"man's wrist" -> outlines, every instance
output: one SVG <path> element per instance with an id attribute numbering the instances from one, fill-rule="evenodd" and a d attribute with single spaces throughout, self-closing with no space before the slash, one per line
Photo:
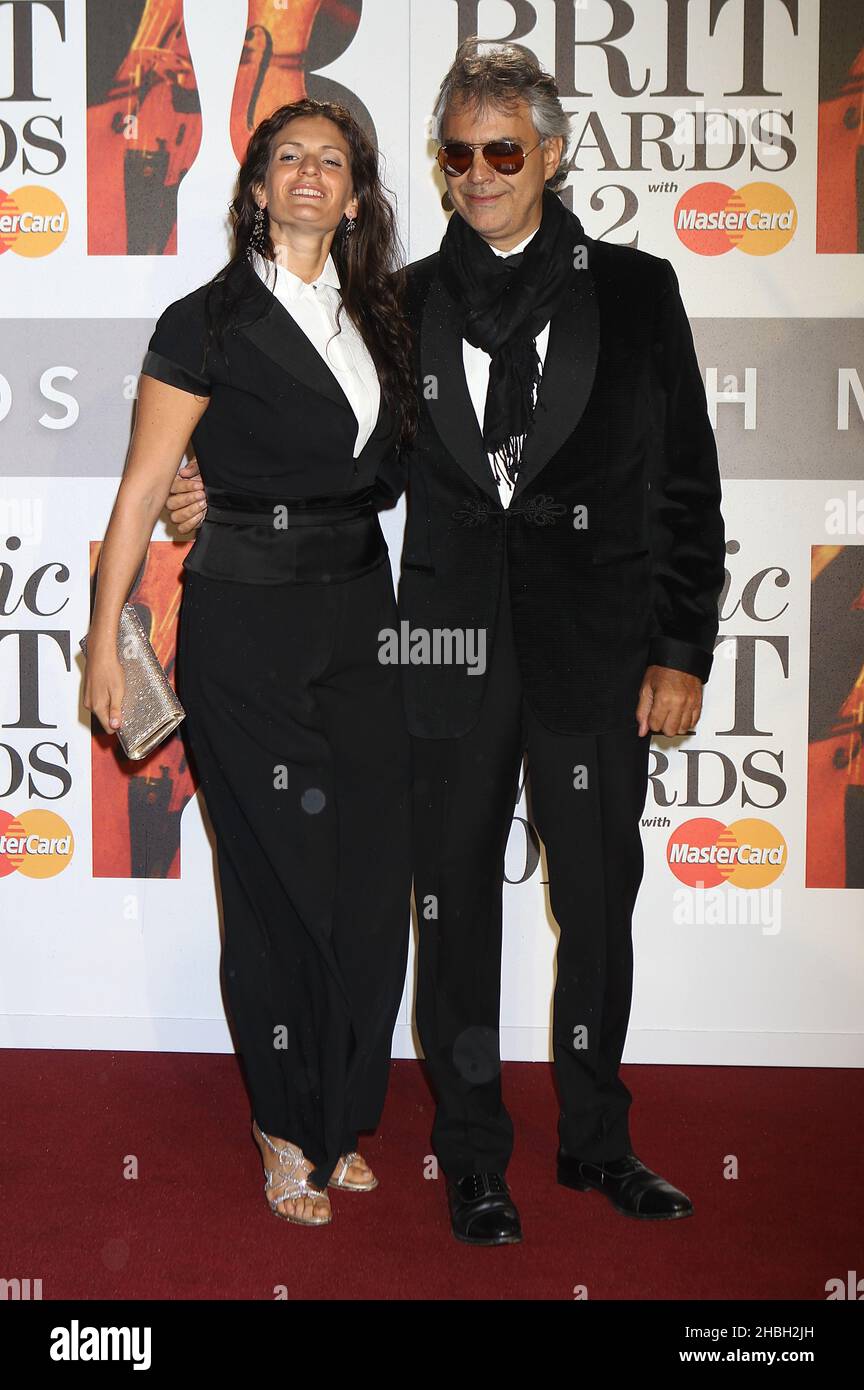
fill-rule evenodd
<path id="1" fill-rule="evenodd" d="M 705 652 L 702 648 L 677 638 L 659 635 L 652 639 L 649 647 L 647 664 L 661 666 L 682 671 L 697 677 L 704 683 L 709 677 L 713 661 L 713 654 Z"/>

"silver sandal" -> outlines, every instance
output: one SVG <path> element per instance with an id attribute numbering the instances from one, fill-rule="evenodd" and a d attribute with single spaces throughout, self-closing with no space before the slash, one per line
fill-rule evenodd
<path id="1" fill-rule="evenodd" d="M 357 1183 L 345 1181 L 347 1173 L 355 1160 L 360 1159 L 361 1155 L 354 1150 L 341 1156 L 341 1170 L 338 1177 L 331 1176 L 328 1186 L 349 1191 L 362 1192 L 369 1192 L 378 1186 L 378 1179 L 373 1175 L 371 1182 Z"/>
<path id="2" fill-rule="evenodd" d="M 268 1135 L 264 1133 L 256 1123 L 253 1128 L 253 1136 L 256 1129 L 266 1144 L 277 1156 L 280 1167 L 268 1169 L 265 1164 L 265 1194 L 271 1209 L 276 1215 L 292 1223 L 307 1226 L 319 1226 L 331 1223 L 332 1211 L 325 1217 L 304 1218 L 281 1211 L 278 1204 L 284 1201 L 293 1201 L 300 1198 L 323 1199 L 329 1203 L 326 1192 L 310 1185 L 306 1173 L 297 1174 L 301 1164 L 305 1161 L 302 1150 L 289 1142 L 281 1147 L 276 1145 Z"/>

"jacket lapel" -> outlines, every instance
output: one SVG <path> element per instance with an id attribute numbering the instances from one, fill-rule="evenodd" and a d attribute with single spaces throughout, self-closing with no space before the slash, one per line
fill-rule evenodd
<path id="1" fill-rule="evenodd" d="M 596 287 L 592 272 L 586 267 L 574 271 L 562 302 L 551 319 L 548 343 L 532 422 L 525 439 L 512 500 L 521 495 L 575 430 L 588 402 L 595 377 L 599 348 L 599 317 Z"/>
<path id="2" fill-rule="evenodd" d="M 420 385 L 424 395 L 429 382 L 428 407 L 437 430 L 448 451 L 480 488 L 500 503 L 499 495 L 484 446 L 481 432 L 468 389 L 463 363 L 461 334 L 459 330 L 457 307 L 437 275 L 431 283 L 423 311 L 420 346 L 422 379 Z"/>
<path id="3" fill-rule="evenodd" d="M 281 302 L 260 279 L 253 267 L 247 266 L 253 306 L 259 313 L 261 306 L 265 308 L 264 314 L 253 322 L 240 325 L 239 332 L 283 370 L 353 415 L 352 407 L 334 374 L 304 332 Z M 375 433 L 381 424 L 382 412 L 380 408 Z"/>
<path id="4" fill-rule="evenodd" d="M 540 472 L 578 425 L 593 388 L 599 348 L 599 316 L 595 281 L 591 269 L 574 269 L 567 290 L 550 321 L 549 339 L 532 422 L 524 442 L 521 463 L 513 496 L 514 500 Z M 436 275 L 427 296 L 421 326 L 421 349 L 422 390 L 431 377 L 434 390 L 427 403 L 434 423 L 448 452 L 484 492 L 501 502 L 465 378 L 457 307 Z"/>

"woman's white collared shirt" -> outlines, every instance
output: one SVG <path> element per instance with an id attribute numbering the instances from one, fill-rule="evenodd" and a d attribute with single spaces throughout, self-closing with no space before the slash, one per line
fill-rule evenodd
<path id="1" fill-rule="evenodd" d="M 348 399 L 357 420 L 357 434 L 353 454 L 355 459 L 364 447 L 376 424 L 380 403 L 380 385 L 374 363 L 359 332 L 344 308 L 337 333 L 336 313 L 341 301 L 341 286 L 332 255 L 328 255 L 324 268 L 316 281 L 308 283 L 279 263 L 275 262 L 276 284 L 272 284 L 274 263 L 253 252 L 252 263 L 260 278 L 274 293 L 328 365 Z"/>

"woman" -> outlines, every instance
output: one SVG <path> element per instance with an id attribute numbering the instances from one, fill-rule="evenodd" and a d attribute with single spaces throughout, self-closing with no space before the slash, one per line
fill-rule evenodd
<path id="1" fill-rule="evenodd" d="M 280 108 L 254 130 L 237 181 L 232 259 L 214 280 L 167 307 L 156 326 L 144 361 L 134 436 L 102 551 L 89 643 L 84 703 L 109 731 L 117 728 L 124 683 L 115 648 L 119 615 L 191 435 L 207 494 L 207 517 L 187 558 L 178 634 L 177 679 L 189 745 L 215 834 L 224 916 L 225 989 L 247 1075 L 268 1200 L 276 1214 L 303 1225 L 327 1224 L 332 1216 L 326 1186 L 368 1192 L 378 1182 L 355 1148 L 358 1130 L 375 1128 L 383 1105 L 392 1034 L 405 974 L 410 886 L 409 750 L 396 667 L 378 661 L 380 630 L 398 625 L 387 551 L 375 509 L 385 472 L 416 425 L 416 405 L 396 257 L 395 221 L 378 176 L 376 151 L 350 114 L 338 104 L 302 100 Z"/>

